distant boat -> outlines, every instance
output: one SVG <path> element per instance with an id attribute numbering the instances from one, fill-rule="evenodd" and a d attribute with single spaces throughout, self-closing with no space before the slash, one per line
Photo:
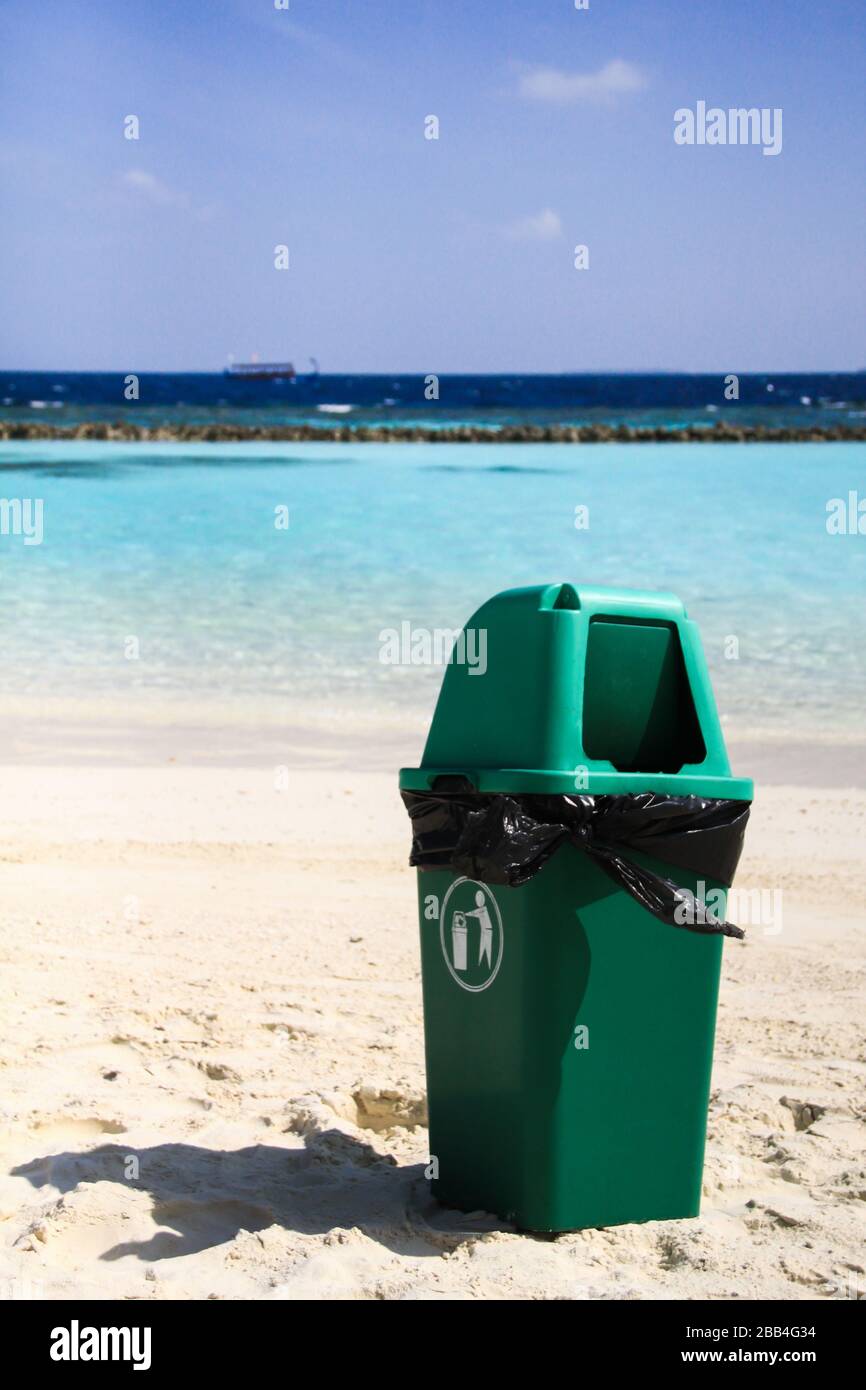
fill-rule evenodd
<path id="1" fill-rule="evenodd" d="M 297 374 L 292 363 L 262 363 L 254 362 L 245 364 L 231 364 L 224 369 L 225 376 L 250 380 L 284 380 L 293 381 Z"/>

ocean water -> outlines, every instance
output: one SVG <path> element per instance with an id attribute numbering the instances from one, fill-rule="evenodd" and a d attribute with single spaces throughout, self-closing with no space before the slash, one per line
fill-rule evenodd
<path id="1" fill-rule="evenodd" d="M 9 524 L 0 535 L 2 646 L 0 697 L 126 701 L 245 707 L 261 700 L 294 725 L 313 709 L 336 721 L 411 711 L 430 714 L 442 669 L 382 664 L 380 634 L 405 622 L 431 629 L 460 626 L 486 597 L 506 587 L 557 580 L 673 590 L 700 624 L 720 708 L 737 728 L 848 738 L 863 734 L 865 665 L 866 535 L 828 535 L 827 500 L 866 493 L 866 445 L 748 445 L 736 449 L 662 445 L 130 445 L 25 442 L 0 444 L 0 496 L 42 503 L 42 543 L 31 544 Z M 588 507 L 589 529 L 575 529 L 576 507 Z M 288 508 L 289 528 L 276 529 L 276 508 Z M 738 639 L 738 659 L 725 656 L 730 637 Z M 128 638 L 138 642 L 138 659 L 128 659 Z"/>
<path id="2" fill-rule="evenodd" d="M 739 374 L 739 399 L 725 400 L 725 374 L 661 373 L 439 375 L 437 399 L 426 399 L 428 377 L 423 373 L 394 375 L 305 373 L 300 363 L 296 381 L 249 381 L 212 373 L 141 373 L 138 379 L 139 399 L 130 403 L 125 397 L 126 372 L 96 373 L 0 372 L 0 414 L 4 419 L 25 420 L 68 426 L 88 421 L 127 420 L 143 425 L 229 423 L 248 426 L 293 424 L 418 425 L 429 427 L 468 424 L 491 427 L 506 424 L 617 424 L 672 427 L 712 424 L 717 419 L 740 425 L 795 426 L 861 424 L 866 416 L 866 373 Z"/>

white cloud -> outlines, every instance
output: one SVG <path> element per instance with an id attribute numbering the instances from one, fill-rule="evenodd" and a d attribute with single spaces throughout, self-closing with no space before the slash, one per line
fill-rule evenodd
<path id="1" fill-rule="evenodd" d="M 506 234 L 511 238 L 517 240 L 530 240 L 545 241 L 555 239 L 562 235 L 562 224 L 558 213 L 547 207 L 535 215 L 521 219 L 509 225 L 506 229 Z"/>
<path id="2" fill-rule="evenodd" d="M 121 185 L 152 203 L 164 206 L 189 206 L 189 199 L 187 194 L 172 189 L 154 175 L 142 170 L 132 169 L 121 176 Z"/>
<path id="3" fill-rule="evenodd" d="M 647 85 L 646 77 L 637 66 L 621 59 L 614 59 L 594 73 L 568 73 L 555 68 L 537 67 L 526 72 L 520 77 L 519 90 L 521 95 L 530 99 L 553 104 L 564 105 L 580 102 L 611 102 L 623 94 L 640 90 Z"/>

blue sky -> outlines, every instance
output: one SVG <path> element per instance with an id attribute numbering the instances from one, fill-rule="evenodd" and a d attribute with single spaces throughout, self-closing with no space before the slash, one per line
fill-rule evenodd
<path id="1" fill-rule="evenodd" d="M 818 370 L 866 367 L 863 253 L 864 84 L 866 16 L 861 0 L 724 0 L 592 0 L 586 12 L 566 0 L 297 0 L 284 12 L 265 0 L 0 0 L 0 187 L 0 368 L 210 371 L 235 358 L 317 358 L 328 371 Z M 775 159 L 753 146 L 676 146 L 673 113 L 700 100 L 716 106 L 781 107 L 784 149 Z M 590 269 L 574 270 L 573 248 L 589 245 Z M 273 269 L 277 244 L 290 247 L 290 270 Z M 128 114 L 140 118 L 140 140 L 123 138 Z M 425 116 L 439 117 L 439 140 L 424 139 Z"/>

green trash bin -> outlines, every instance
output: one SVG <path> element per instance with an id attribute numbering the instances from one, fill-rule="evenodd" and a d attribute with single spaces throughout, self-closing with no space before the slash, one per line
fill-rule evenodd
<path id="1" fill-rule="evenodd" d="M 433 1191 L 440 1201 L 463 1210 L 488 1210 L 527 1230 L 556 1231 L 698 1215 L 722 940 L 661 922 L 574 843 L 565 843 L 522 886 L 493 885 L 443 866 L 418 873 L 425 1038 Z M 468 788 L 479 794 L 566 796 L 647 792 L 751 802 L 752 781 L 732 778 L 697 629 L 672 595 L 555 585 L 511 590 L 487 601 L 466 626 L 476 634 L 465 650 L 486 652 L 486 664 L 460 662 L 461 642 L 448 666 L 421 765 L 401 770 L 400 787 L 406 793 L 438 794 Z M 630 859 L 701 894 L 724 887 L 720 882 L 630 851 Z"/>

